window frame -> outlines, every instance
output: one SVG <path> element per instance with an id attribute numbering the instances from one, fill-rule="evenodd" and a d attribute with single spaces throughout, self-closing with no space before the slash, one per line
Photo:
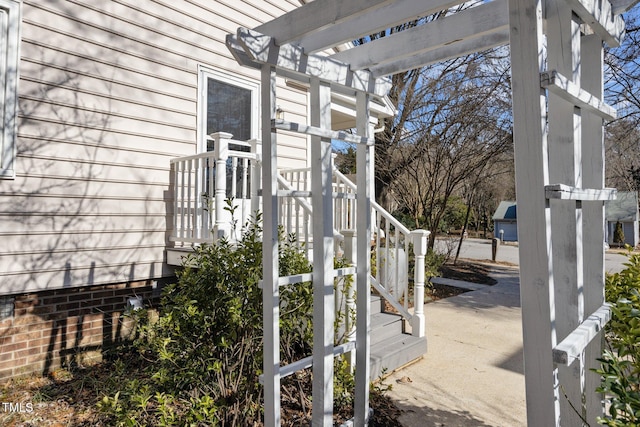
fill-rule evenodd
<path id="1" fill-rule="evenodd" d="M 259 83 L 251 80 L 226 73 L 203 65 L 198 65 L 198 74 L 197 125 L 197 153 L 207 152 L 207 141 L 210 137 L 206 134 L 207 122 L 207 103 L 208 79 L 213 79 L 223 83 L 250 90 L 251 94 L 251 139 L 257 139 L 259 134 L 259 119 L 260 97 Z"/>
<path id="2" fill-rule="evenodd" d="M 0 179 L 15 179 L 15 169 L 17 129 L 18 84 L 19 76 L 20 46 L 21 0 L 0 0 L 0 9 L 4 12 L 0 18 L 0 52 L 5 51 L 5 56 L 0 58 L 0 96 L 4 108 L 0 109 L 0 119 L 3 126 L 3 130 L 0 135 Z"/>

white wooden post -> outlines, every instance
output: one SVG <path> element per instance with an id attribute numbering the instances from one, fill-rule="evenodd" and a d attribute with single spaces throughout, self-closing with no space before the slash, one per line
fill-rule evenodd
<path id="1" fill-rule="evenodd" d="M 263 312 L 264 356 L 264 421 L 265 427 L 279 427 L 281 422 L 280 406 L 281 396 L 280 384 L 279 321 L 279 263 L 277 173 L 277 133 L 272 129 L 271 120 L 275 118 L 276 102 L 276 73 L 274 67 L 263 65 L 261 73 L 262 149 L 262 173 L 264 217 L 263 222 Z"/>
<path id="2" fill-rule="evenodd" d="M 335 309 L 333 280 L 334 276 L 333 201 L 332 192 L 331 139 L 311 136 L 311 146 L 312 202 L 314 211 L 313 226 L 313 256 L 314 262 L 313 283 L 314 307 L 313 311 L 314 327 L 313 360 L 313 399 L 312 426 L 333 427 L 333 411 L 334 337 Z M 310 124 L 323 129 L 331 129 L 331 89 L 328 83 L 322 82 L 317 78 L 312 78 L 310 84 Z"/>
<path id="3" fill-rule="evenodd" d="M 214 141 L 214 149 L 216 165 L 216 174 L 214 194 L 215 199 L 214 203 L 215 207 L 214 241 L 224 237 L 228 237 L 230 228 L 230 219 L 224 213 L 224 209 L 226 197 L 226 178 L 227 170 L 226 166 L 229 155 L 229 141 L 233 135 L 229 133 L 221 132 L 217 132 L 210 135 Z"/>
<path id="4" fill-rule="evenodd" d="M 544 50 L 542 0 L 509 0 L 512 82 L 514 147 L 516 171 L 516 190 L 518 206 L 518 229 L 520 260 L 520 290 L 521 294 L 526 386 L 527 414 L 528 426 L 557 426 L 558 401 L 553 374 L 554 366 L 550 349 L 556 345 L 555 336 L 552 332 L 552 314 L 550 310 L 554 286 L 551 249 L 548 245 L 550 234 L 550 214 L 544 189 L 548 182 L 548 149 L 546 135 L 546 100 L 545 93 L 540 84 L 540 74 L 544 69 Z"/>
<path id="5" fill-rule="evenodd" d="M 418 337 L 425 337 L 425 332 L 424 296 L 425 278 L 425 257 L 427 250 L 427 240 L 430 232 L 425 230 L 413 230 L 411 234 L 415 258 L 414 275 L 414 312 L 412 320 L 412 335 Z"/>
<path id="6" fill-rule="evenodd" d="M 584 316 L 582 284 L 582 251 L 578 252 L 578 236 L 582 230 L 582 216 L 575 200 L 550 200 L 551 229 L 553 256 L 554 293 L 551 297 L 555 330 L 555 343 L 563 341 L 582 321 Z M 549 179 L 550 183 L 560 183 L 573 187 L 582 188 L 581 177 L 580 110 L 559 96 L 550 91 L 548 95 L 548 115 Z M 573 18 L 573 12 L 565 0 L 546 0 L 545 6 L 547 43 L 547 69 L 557 71 L 579 85 L 580 73 L 580 25 Z M 576 361 L 573 366 L 558 366 L 556 373 L 556 394 L 559 398 L 562 425 L 580 425 L 583 414 L 580 381 L 581 375 L 580 362 Z"/>
<path id="7" fill-rule="evenodd" d="M 357 263 L 356 286 L 357 299 L 356 304 L 357 309 L 356 330 L 356 363 L 355 386 L 354 419 L 356 427 L 367 426 L 369 422 L 370 349 L 370 286 L 371 264 L 370 248 L 371 228 L 371 216 L 372 174 L 371 165 L 373 161 L 373 147 L 359 144 L 356 149 L 357 181 L 358 193 L 356 197 L 357 211 L 357 223 L 360 230 L 357 237 Z M 358 135 L 369 137 L 373 135 L 373 130 L 369 119 L 370 115 L 369 110 L 370 96 L 366 93 L 357 91 L 356 100 L 356 124 Z"/>
<path id="8" fill-rule="evenodd" d="M 604 202 L 584 202 L 583 207 L 583 221 L 587 228 L 583 234 L 583 249 L 584 259 L 589 261 L 584 263 L 584 313 L 593 313 L 604 304 L 604 253 L 603 249 L 605 232 Z M 603 189 L 605 184 L 604 180 L 605 160 L 602 117 L 583 109 L 582 124 L 582 168 L 591 172 L 583 176 L 583 185 L 587 188 Z M 603 40 L 598 34 L 582 36 L 582 87 L 599 98 L 603 100 Z M 604 335 L 601 331 L 587 348 L 584 357 L 586 361 L 585 372 L 585 400 L 587 407 L 586 417 L 589 422 L 594 422 L 596 418 L 604 413 L 604 395 L 595 392 L 601 381 L 600 376 L 592 370 L 600 366 L 596 359 L 600 357 L 604 342 Z"/>

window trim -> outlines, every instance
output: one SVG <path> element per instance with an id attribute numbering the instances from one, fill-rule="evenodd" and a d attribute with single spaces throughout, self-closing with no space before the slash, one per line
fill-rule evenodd
<path id="1" fill-rule="evenodd" d="M 3 101 L 4 109 L 0 111 L 0 119 L 4 125 L 0 138 L 0 179 L 15 179 L 15 169 L 17 129 L 18 82 L 19 78 L 20 42 L 21 2 L 17 0 L 0 0 L 0 9 L 4 10 L 7 15 L 5 24 L 6 28 L 0 28 L 4 32 L 0 36 L 0 41 L 6 48 L 6 58 L 0 58 L 0 66 L 4 72 L 0 74 L 0 95 Z"/>
<path id="2" fill-rule="evenodd" d="M 207 94 L 208 79 L 211 78 L 224 83 L 247 89 L 251 91 L 251 117 L 252 121 L 251 128 L 251 138 L 254 139 L 258 138 L 259 132 L 259 119 L 260 97 L 259 83 L 246 78 L 240 77 L 223 72 L 204 65 L 198 65 L 198 82 L 197 111 L 197 153 L 206 152 L 207 144 L 206 145 L 207 137 L 206 132 L 207 120 L 206 116 Z"/>

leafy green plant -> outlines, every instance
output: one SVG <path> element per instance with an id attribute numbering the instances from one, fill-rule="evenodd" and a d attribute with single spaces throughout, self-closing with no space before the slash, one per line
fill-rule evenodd
<path id="1" fill-rule="evenodd" d="M 97 404 L 110 425 L 126 426 L 201 425 L 258 426 L 262 415 L 262 387 L 259 383 L 263 360 L 262 295 L 259 283 L 262 277 L 262 233 L 259 216 L 243 228 L 241 239 L 234 244 L 223 239 L 215 244 L 196 247 L 178 274 L 178 281 L 164 289 L 160 312 L 155 316 L 144 310 L 133 312 L 138 324 L 135 352 L 145 363 L 135 363 L 142 368 L 133 374 L 125 371 L 127 364 L 117 362 L 117 386 Z M 280 350 L 282 363 L 286 364 L 311 355 L 313 339 L 313 290 L 311 282 L 280 287 Z M 310 420 L 312 372 L 305 370 L 282 379 L 283 406 L 296 414 L 292 419 L 293 424 L 308 424 Z M 334 384 L 336 417 L 352 413 L 354 378 L 347 359 L 336 358 Z M 311 266 L 293 237 L 280 233 L 279 258 L 279 274 L 284 276 L 311 272 Z M 352 291 L 353 277 L 344 276 L 335 282 L 337 297 L 344 299 Z M 337 332 L 348 318 L 353 321 L 355 314 L 345 309 L 335 324 Z M 335 261 L 335 268 L 347 267 L 348 263 L 341 259 Z M 342 334 L 336 333 L 336 343 L 345 339 L 343 326 Z"/>
<path id="2" fill-rule="evenodd" d="M 140 355 L 148 361 L 143 380 L 125 381 L 119 393 L 101 400 L 101 409 L 112 416 L 117 425 L 218 425 L 252 425 L 259 422 L 261 415 L 262 387 L 257 379 L 262 369 L 262 292 L 258 285 L 262 275 L 262 246 L 260 216 L 244 228 L 241 240 L 235 244 L 223 239 L 214 245 L 201 245 L 188 257 L 178 275 L 178 282 L 164 289 L 161 311 L 157 320 L 151 323 L 145 313 L 137 313 L 139 326 L 136 345 Z M 280 320 L 282 357 L 285 364 L 311 353 L 312 333 L 312 290 L 310 282 L 281 288 Z M 281 235 L 279 262 L 281 276 L 310 272 L 312 267 L 290 238 Z"/>
<path id="3" fill-rule="evenodd" d="M 608 415 L 598 420 L 602 424 L 615 427 L 627 426 L 640 424 L 640 255 L 631 255 L 622 272 L 608 275 L 606 281 L 606 298 L 611 304 L 611 319 L 607 327 L 606 339 L 608 348 L 604 352 L 600 360 L 601 368 L 596 371 L 602 376 L 602 383 L 598 391 L 606 394 L 609 405 Z"/>

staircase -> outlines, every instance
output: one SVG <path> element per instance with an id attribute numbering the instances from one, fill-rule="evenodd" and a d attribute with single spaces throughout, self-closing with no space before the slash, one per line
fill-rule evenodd
<path id="1" fill-rule="evenodd" d="M 213 242 L 222 236 L 235 239 L 232 223 L 243 224 L 258 208 L 260 167 L 258 141 L 243 142 L 231 140 L 231 134 L 212 134 L 216 147 L 222 147 L 215 151 L 172 160 L 174 205 L 173 228 L 170 238 L 176 246 L 167 249 L 167 263 L 180 266 L 182 257 L 189 252 L 194 244 Z M 422 356 L 427 348 L 424 326 L 423 304 L 424 262 L 428 232 L 423 230 L 410 231 L 379 205 L 372 202 L 372 252 L 375 256 L 372 262 L 372 295 L 370 324 L 371 332 L 371 378 L 377 378 L 384 372 L 390 372 Z M 309 169 L 288 169 L 281 171 L 278 181 L 280 224 L 287 235 L 295 236 L 297 242 L 311 258 L 313 243 L 312 226 L 313 214 L 310 202 L 311 178 Z M 357 190 L 356 185 L 334 168 L 334 217 L 333 232 L 337 253 L 355 263 L 355 240 L 357 232 L 355 194 Z M 227 149 L 230 145 L 251 146 L 250 152 Z M 384 301 L 393 307 L 394 313 L 384 312 Z M 234 199 L 232 210 L 224 204 L 230 197 Z M 353 310 L 354 305 L 341 307 L 336 310 Z M 414 277 L 408 277 L 411 266 L 415 271 Z M 408 288 L 412 281 L 414 285 L 413 292 Z M 411 303 L 418 309 L 414 312 L 410 307 Z M 222 159 L 219 153 L 227 153 Z"/>
<path id="2" fill-rule="evenodd" d="M 376 379 L 420 358 L 427 352 L 427 342 L 426 337 L 417 337 L 403 332 L 404 319 L 398 314 L 383 312 L 384 300 L 378 296 L 371 296 L 371 347 L 370 360 L 371 378 Z"/>

